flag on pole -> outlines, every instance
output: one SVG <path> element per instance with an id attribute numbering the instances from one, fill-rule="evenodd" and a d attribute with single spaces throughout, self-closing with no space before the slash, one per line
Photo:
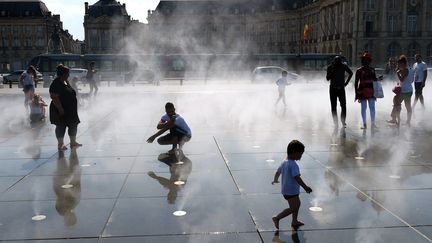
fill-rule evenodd
<path id="1" fill-rule="evenodd" d="M 305 40 L 305 42 L 308 38 L 308 34 L 310 30 L 309 26 L 310 25 L 306 24 L 304 26 L 303 36 L 303 40 Z"/>

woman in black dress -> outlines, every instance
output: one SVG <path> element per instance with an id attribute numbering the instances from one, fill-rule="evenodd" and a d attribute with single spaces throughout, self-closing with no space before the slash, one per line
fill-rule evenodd
<path id="1" fill-rule="evenodd" d="M 57 67 L 57 77 L 53 81 L 49 88 L 50 96 L 52 99 L 50 106 L 50 122 L 56 126 L 55 132 L 58 143 L 58 147 L 59 151 L 67 149 L 63 141 L 66 130 L 68 127 L 68 134 L 70 138 L 70 147 L 81 146 L 81 144 L 76 141 L 77 128 L 80 121 L 78 116 L 76 92 L 70 85 L 68 81 L 69 73 L 69 68 L 60 64 Z"/>

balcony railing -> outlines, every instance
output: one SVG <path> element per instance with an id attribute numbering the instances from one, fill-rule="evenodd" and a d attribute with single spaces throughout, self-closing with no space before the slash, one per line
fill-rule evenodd
<path id="1" fill-rule="evenodd" d="M 364 37 L 378 37 L 378 32 L 365 32 L 364 35 Z"/>
<path id="2" fill-rule="evenodd" d="M 402 32 L 400 31 L 395 31 L 391 32 L 387 32 L 387 36 L 390 37 L 400 37 L 402 36 Z"/>
<path id="3" fill-rule="evenodd" d="M 411 32 L 407 32 L 407 36 L 412 37 L 419 37 L 423 34 L 422 33 L 421 31 L 415 31 Z"/>

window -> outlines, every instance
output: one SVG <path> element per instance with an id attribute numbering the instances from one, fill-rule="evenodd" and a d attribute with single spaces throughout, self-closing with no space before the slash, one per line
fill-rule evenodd
<path id="1" fill-rule="evenodd" d="M 101 38 L 102 40 L 102 49 L 109 49 L 111 48 L 110 35 L 110 31 L 108 30 L 104 30 L 103 29 Z"/>
<path id="2" fill-rule="evenodd" d="M 94 49 L 98 48 L 99 44 L 98 46 L 98 41 L 97 30 L 93 29 L 91 30 L 89 30 L 90 39 L 89 37 L 90 42 L 89 45 L 90 43 L 90 48 L 93 49 Z"/>
<path id="3" fill-rule="evenodd" d="M 364 45 L 364 50 L 362 51 L 366 52 L 373 53 L 373 43 L 372 41 L 368 41 L 370 42 Z"/>
<path id="4" fill-rule="evenodd" d="M 368 33 L 372 33 L 374 31 L 373 18 L 372 16 L 367 16 L 366 20 L 365 29 L 366 27 L 365 32 Z"/>
<path id="5" fill-rule="evenodd" d="M 387 0 L 387 8 L 391 10 L 397 9 L 400 3 L 399 4 L 399 0 Z"/>
<path id="6" fill-rule="evenodd" d="M 432 57 L 432 43 L 428 45 L 427 48 L 426 53 L 426 57 L 428 57 L 428 58 Z"/>
<path id="7" fill-rule="evenodd" d="M 30 48 L 28 47 L 32 47 L 32 39 L 31 35 L 26 35 L 25 38 L 25 47 Z"/>
<path id="8" fill-rule="evenodd" d="M 395 42 L 394 42 L 390 44 L 387 49 L 387 58 L 392 57 L 396 57 L 401 53 L 400 49 L 401 49 L 399 44 Z"/>
<path id="9" fill-rule="evenodd" d="M 411 42 L 413 43 L 409 44 L 407 51 L 407 56 L 410 57 L 415 57 L 413 56 L 417 53 L 420 53 L 420 46 L 415 42 Z"/>
<path id="10" fill-rule="evenodd" d="M 411 32 L 416 32 L 417 30 L 417 16 L 415 15 L 409 15 L 407 18 L 407 31 L 413 33 Z"/>
<path id="11" fill-rule="evenodd" d="M 432 15 L 428 16 L 427 17 L 427 31 L 432 32 Z"/>
<path id="12" fill-rule="evenodd" d="M 1 32 L 1 45 L 6 48 L 9 47 L 9 41 L 10 31 L 10 27 L 8 26 L 4 26 L 0 28 Z"/>
<path id="13" fill-rule="evenodd" d="M 396 30 L 397 23 L 397 19 L 396 16 L 392 15 L 391 15 L 387 17 L 387 31 L 390 32 L 395 32 Z"/>
<path id="14" fill-rule="evenodd" d="M 366 9 L 369 10 L 374 10 L 376 5 L 376 0 L 367 0 L 367 4 Z"/>

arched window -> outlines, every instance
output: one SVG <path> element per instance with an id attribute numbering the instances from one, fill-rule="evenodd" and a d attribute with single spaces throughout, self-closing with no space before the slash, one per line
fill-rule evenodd
<path id="1" fill-rule="evenodd" d="M 414 42 L 413 42 L 409 44 L 407 50 L 407 57 L 409 58 L 413 58 L 416 53 L 420 53 L 420 45 L 418 43 Z"/>
<path id="2" fill-rule="evenodd" d="M 392 57 L 396 57 L 400 55 L 401 55 L 401 47 L 398 43 L 394 42 L 392 42 L 387 48 L 387 56 L 385 57 L 389 58 Z"/>
<path id="3" fill-rule="evenodd" d="M 365 44 L 363 50 L 365 52 L 370 52 L 370 45 L 369 44 Z"/>

